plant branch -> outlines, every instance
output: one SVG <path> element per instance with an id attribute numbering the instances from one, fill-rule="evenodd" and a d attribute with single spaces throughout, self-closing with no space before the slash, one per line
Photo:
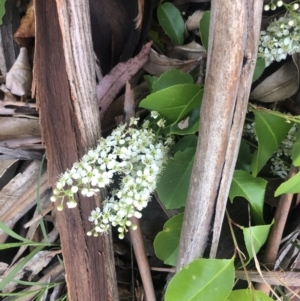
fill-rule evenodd
<path id="1" fill-rule="evenodd" d="M 282 238 L 283 231 L 286 223 L 293 197 L 293 194 L 283 194 L 280 198 L 275 214 L 274 218 L 275 220 L 270 232 L 265 250 L 264 256 L 262 262 L 268 269 L 273 269 L 277 256 L 279 248 Z M 267 294 L 270 292 L 269 287 L 263 283 L 256 284 L 256 289 L 260 290 Z M 298 169 L 292 165 L 291 166 L 287 179 L 289 179 L 296 174 Z"/>
<path id="2" fill-rule="evenodd" d="M 213 232 L 213 243 L 210 256 L 215 257 L 225 210 L 228 194 L 237 157 L 252 79 L 256 59 L 262 9 L 262 1 L 249 0 L 225 2 L 216 0 L 212 2 L 211 11 L 211 17 L 205 90 L 200 115 L 200 126 L 198 142 L 191 179 L 181 235 L 177 267 L 177 271 L 196 258 L 202 257 L 207 243 L 208 236 L 211 231 L 213 217 L 215 213 Z"/>

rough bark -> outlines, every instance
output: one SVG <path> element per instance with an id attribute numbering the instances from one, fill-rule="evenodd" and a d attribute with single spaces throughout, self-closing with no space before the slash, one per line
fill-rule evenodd
<path id="1" fill-rule="evenodd" d="M 210 31 L 208 50 L 207 70 L 205 88 L 200 117 L 200 128 L 197 149 L 191 179 L 181 236 L 177 266 L 177 271 L 193 260 L 203 256 L 212 227 L 212 221 L 214 217 L 213 236 L 213 245 L 211 251 L 211 257 L 215 257 L 230 185 L 238 153 L 247 104 L 256 58 L 262 10 L 262 0 L 238 0 L 227 2 L 217 0 L 212 1 Z"/>
<path id="2" fill-rule="evenodd" d="M 12 0 L 7 0 L 5 4 L 5 13 L 3 17 L 3 22 L 0 28 L 0 70 L 2 75 L 6 75 L 6 74 L 14 63 L 18 55 L 19 51 L 19 46 L 15 43 L 13 39 L 12 40 L 13 35 L 17 29 L 20 22 L 20 19 L 17 6 L 16 1 Z"/>
<path id="3" fill-rule="evenodd" d="M 94 56 L 92 48 L 89 19 L 89 5 L 87 0 L 56 0 L 35 0 L 36 16 L 36 36 L 34 68 L 34 88 L 39 109 L 43 140 L 46 145 L 46 151 L 48 162 L 49 183 L 53 186 L 58 176 L 84 155 L 88 148 L 94 147 L 100 135 L 100 121 L 95 92 L 95 68 L 93 60 Z M 96 197 L 87 199 L 77 194 L 78 208 L 70 209 L 65 208 L 63 212 L 55 212 L 60 233 L 68 290 L 68 296 L 70 301 L 95 300 L 118 300 L 117 294 L 112 246 L 109 236 L 96 238 L 85 236 L 91 226 L 87 219 L 92 209 L 99 204 L 100 200 Z"/>

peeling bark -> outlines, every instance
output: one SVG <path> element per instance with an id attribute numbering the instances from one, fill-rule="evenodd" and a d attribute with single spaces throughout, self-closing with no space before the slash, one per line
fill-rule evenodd
<path id="1" fill-rule="evenodd" d="M 215 257 L 230 185 L 238 153 L 254 68 L 256 59 L 262 9 L 262 0 L 237 0 L 229 2 L 214 0 L 212 3 L 206 79 L 205 88 L 200 117 L 200 128 L 198 142 L 185 212 L 180 242 L 177 270 L 179 270 L 193 260 L 203 256 L 212 227 L 213 229 L 213 242 L 210 257 Z"/>
<path id="2" fill-rule="evenodd" d="M 80 0 L 46 0 L 35 0 L 36 20 L 36 36 L 34 70 L 34 88 L 40 115 L 40 120 L 43 140 L 46 146 L 49 180 L 50 185 L 55 185 L 57 176 L 72 166 L 74 162 L 81 158 L 90 147 L 94 147 L 100 136 L 100 121 L 96 98 L 94 57 L 90 34 L 89 11 L 88 1 Z M 117 294 L 111 236 L 94 238 L 85 235 L 91 226 L 87 219 L 92 209 L 100 204 L 99 197 L 86 198 L 78 194 L 77 198 L 78 204 L 77 208 L 71 209 L 66 208 L 61 212 L 55 212 L 60 233 L 68 290 L 68 300 L 75 301 L 118 300 Z"/>

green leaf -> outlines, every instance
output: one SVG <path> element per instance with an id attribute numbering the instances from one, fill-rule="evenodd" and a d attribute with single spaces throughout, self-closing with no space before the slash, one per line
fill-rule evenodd
<path id="1" fill-rule="evenodd" d="M 152 86 L 153 90 L 153 92 L 156 92 L 162 90 L 171 86 L 182 84 L 193 84 L 194 82 L 192 76 L 187 73 L 184 73 L 179 70 L 175 69 L 164 72 L 159 78 L 159 79 L 154 82 Z"/>
<path id="2" fill-rule="evenodd" d="M 0 25 L 4 24 L 3 23 L 3 17 L 5 13 L 5 6 L 6 0 L 0 0 Z"/>
<path id="3" fill-rule="evenodd" d="M 234 265 L 233 260 L 205 259 L 196 259 L 177 273 L 170 281 L 166 291 L 165 300 L 170 301 L 224 301 L 227 297 L 232 289 L 234 281 Z"/>
<path id="4" fill-rule="evenodd" d="M 160 41 L 159 37 L 159 33 L 153 30 L 150 30 L 148 34 L 150 38 L 159 49 L 163 52 L 165 52 L 165 48 L 164 44 Z"/>
<path id="5" fill-rule="evenodd" d="M 173 217 L 166 222 L 164 226 L 162 231 L 158 233 L 154 241 L 154 248 L 156 256 L 160 259 L 166 264 L 176 266 L 180 236 L 182 226 L 183 216 L 183 212 Z"/>
<path id="6" fill-rule="evenodd" d="M 250 172 L 251 170 L 251 154 L 249 146 L 245 140 L 243 139 L 242 138 L 238 156 L 235 169 L 239 170 L 243 170 L 247 172 Z"/>
<path id="7" fill-rule="evenodd" d="M 16 243 L 6 243 L 0 244 L 0 250 L 3 250 L 18 247 L 32 246 L 31 247 L 43 246 L 45 247 L 54 246 L 58 247 L 59 245 L 60 244 L 49 243 L 39 242 L 41 243 L 33 242 L 20 242 Z"/>
<path id="8" fill-rule="evenodd" d="M 203 15 L 200 21 L 199 28 L 202 44 L 206 51 L 208 51 L 209 30 L 210 22 L 210 11 L 206 11 Z"/>
<path id="9" fill-rule="evenodd" d="M 158 21 L 161 26 L 164 30 L 168 36 L 175 45 L 182 45 L 184 42 L 184 22 L 180 12 L 172 3 L 168 2 L 165 2 L 160 5 L 159 6 L 157 10 L 157 15 Z"/>
<path id="10" fill-rule="evenodd" d="M 255 254 L 256 254 L 264 244 L 267 240 L 270 229 L 273 223 L 269 224 L 271 225 L 267 225 L 255 226 L 246 228 L 242 227 L 243 231 L 244 239 L 246 247 L 249 257 L 248 262 L 253 258 L 253 254 L 252 250 L 254 246 Z"/>
<path id="11" fill-rule="evenodd" d="M 261 291 L 256 290 L 244 289 L 239 289 L 241 290 L 236 290 L 231 292 L 229 296 L 226 300 L 227 301 L 269 301 L 273 301 L 273 299 L 266 295 Z"/>
<path id="12" fill-rule="evenodd" d="M 280 185 L 276 190 L 274 195 L 276 197 L 282 194 L 292 194 L 299 193 L 300 191 L 300 173 L 299 171 L 296 175 L 291 178 Z"/>
<path id="13" fill-rule="evenodd" d="M 165 120 L 166 118 L 167 125 L 174 124 L 180 116 L 181 118 L 179 121 L 185 117 L 184 114 L 188 115 L 195 107 L 200 106 L 202 100 L 203 90 L 202 88 L 196 85 L 192 84 L 182 84 L 174 86 L 158 91 L 149 95 L 149 96 L 142 100 L 139 106 L 143 108 L 147 109 L 151 111 L 158 111 Z"/>
<path id="14" fill-rule="evenodd" d="M 27 263 L 37 254 L 44 248 L 44 246 L 40 246 L 36 248 L 29 254 L 19 262 L 16 265 L 5 278 L 1 280 L 0 285 L 0 290 L 1 292 L 6 285 L 7 284 L 14 279 L 15 276 L 26 264 Z"/>
<path id="15" fill-rule="evenodd" d="M 258 57 L 256 63 L 252 80 L 252 82 L 255 82 L 262 74 L 265 68 L 265 60 L 263 58 L 259 57 Z"/>
<path id="16" fill-rule="evenodd" d="M 258 139 L 258 150 L 254 153 L 252 163 L 252 173 L 255 177 L 262 168 L 271 157 L 278 148 L 280 143 L 285 137 L 293 124 L 287 123 L 285 119 L 263 111 L 254 110 L 255 118 L 255 129 Z"/>
<path id="17" fill-rule="evenodd" d="M 196 135 L 188 135 L 186 136 L 185 136 L 177 142 L 173 149 L 174 153 L 178 152 L 179 151 L 183 152 L 186 149 L 190 147 L 196 147 L 197 145 L 197 141 L 198 139 Z"/>
<path id="18" fill-rule="evenodd" d="M 158 81 L 158 77 L 156 76 L 145 75 L 144 78 L 145 81 L 148 87 L 151 92 L 153 91 L 153 87 L 152 89 L 153 84 L 157 79 Z"/>
<path id="19" fill-rule="evenodd" d="M 10 236 L 16 239 L 24 242 L 25 243 L 33 243 L 33 242 L 19 235 L 12 230 L 3 223 L 0 220 L 0 229 L 4 232 L 8 234 Z M 0 233 L 1 235 L 1 230 Z"/>
<path id="20" fill-rule="evenodd" d="M 159 181 L 157 185 L 157 192 L 160 200 L 164 205 L 168 209 L 181 208 L 179 207 L 185 206 L 189 185 L 190 178 L 192 170 L 195 152 L 196 148 L 192 147 L 184 150 L 184 152 L 179 151 L 175 155 L 173 159 L 169 159 L 160 177 Z"/>
<path id="21" fill-rule="evenodd" d="M 297 167 L 300 166 L 300 131 L 298 126 L 298 131 L 296 135 L 296 140 L 293 145 L 291 152 L 291 157 L 293 161 L 293 165 Z"/>
<path id="22" fill-rule="evenodd" d="M 248 200 L 250 204 L 252 216 L 257 224 L 264 224 L 263 215 L 264 197 L 267 181 L 260 178 L 256 178 L 244 171 L 240 170 L 236 170 L 234 173 L 229 194 L 229 197 L 232 203 L 235 197 L 239 196 L 243 197 Z"/>

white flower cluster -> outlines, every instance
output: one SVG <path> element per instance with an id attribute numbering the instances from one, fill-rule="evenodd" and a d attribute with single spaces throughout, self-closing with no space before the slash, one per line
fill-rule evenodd
<path id="1" fill-rule="evenodd" d="M 271 159 L 271 172 L 276 175 L 282 178 L 286 178 L 290 169 L 290 165 L 286 161 L 291 155 L 291 150 L 296 139 L 297 127 L 295 123 L 289 131 L 287 135 L 283 140 L 279 146 L 278 150 L 274 154 Z M 258 141 L 257 135 L 254 128 L 256 123 L 252 122 L 244 124 L 243 136 L 248 136 L 252 142 Z"/>
<path id="2" fill-rule="evenodd" d="M 265 31 L 261 31 L 261 35 L 260 39 L 259 44 L 258 56 L 264 58 L 267 66 L 271 64 L 274 60 L 278 62 L 284 59 L 289 55 L 300 52 L 300 14 L 291 10 L 284 16 L 279 18 L 272 21 Z M 293 9 L 299 8 L 299 4 L 295 3 Z"/>
<path id="3" fill-rule="evenodd" d="M 94 229 L 86 234 L 96 236 L 100 233 L 106 233 L 110 225 L 118 226 L 119 237 L 123 238 L 128 226 L 135 228 L 128 219 L 133 216 L 141 218 L 141 210 L 147 206 L 151 193 L 155 190 L 157 179 L 162 169 L 162 166 L 167 157 L 169 147 L 170 139 L 168 139 L 164 142 L 158 139 L 154 132 L 150 129 L 144 126 L 140 130 L 132 127 L 127 128 L 126 125 L 120 125 L 106 138 L 101 138 L 96 148 L 88 151 L 79 162 L 74 163 L 73 167 L 62 175 L 56 185 L 51 201 L 62 200 L 58 207 L 59 211 L 63 209 L 64 198 L 67 197 L 67 207 L 74 208 L 77 204 L 73 194 L 79 192 L 83 195 L 90 197 L 112 182 L 114 176 L 119 177 L 120 181 L 119 190 L 113 192 L 111 197 L 104 201 L 102 211 L 99 207 L 92 211 L 89 219 L 94 225 Z M 137 124 L 137 119 L 131 118 L 131 124 Z"/>
<path id="4" fill-rule="evenodd" d="M 284 179 L 287 177 L 290 167 L 288 163 L 283 159 L 286 158 L 290 158 L 293 145 L 296 139 L 297 128 L 297 124 L 293 124 L 287 135 L 281 143 L 278 149 L 271 159 L 272 164 L 271 168 L 271 172 L 276 175 Z"/>

